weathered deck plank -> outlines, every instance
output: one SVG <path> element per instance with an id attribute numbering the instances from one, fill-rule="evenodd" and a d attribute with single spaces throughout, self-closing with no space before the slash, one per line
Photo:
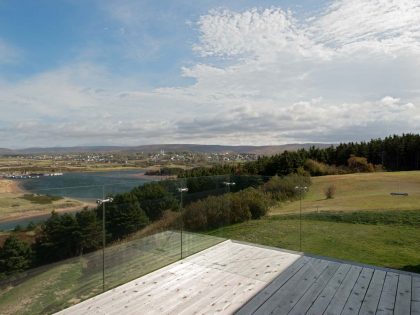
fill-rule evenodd
<path id="1" fill-rule="evenodd" d="M 342 315 L 346 315 L 357 314 L 362 304 L 374 271 L 373 269 L 369 268 L 363 268 L 363 269 L 356 283 L 351 292 L 342 312 Z"/>
<path id="2" fill-rule="evenodd" d="M 362 268 L 358 266 L 352 266 L 350 270 L 347 274 L 345 279 L 344 279 L 342 284 L 337 291 L 326 310 L 323 314 L 332 315 L 341 314 L 341 313 L 350 294 L 350 293 L 354 286 L 362 270 Z"/>
<path id="3" fill-rule="evenodd" d="M 347 264 L 341 264 L 339 268 L 334 276 L 327 285 L 321 293 L 317 299 L 307 312 L 306 315 L 316 315 L 323 314 L 338 289 L 341 285 L 348 272 L 350 269 L 351 265 Z"/>
<path id="4" fill-rule="evenodd" d="M 397 314 L 408 314 L 410 313 L 411 305 L 411 297 L 412 281 L 412 277 L 408 275 L 402 274 L 399 275 L 399 280 L 397 290 L 394 313 Z"/>
<path id="5" fill-rule="evenodd" d="M 254 313 L 257 309 L 277 291 L 297 272 L 309 261 L 309 258 L 303 257 L 298 260 L 294 264 L 290 266 L 261 291 L 259 292 L 240 309 L 235 313 L 238 315 L 245 315 Z"/>
<path id="6" fill-rule="evenodd" d="M 302 297 L 295 305 L 289 313 L 291 315 L 295 315 L 306 314 L 307 311 L 311 306 L 325 287 L 327 284 L 337 271 L 340 265 L 339 263 L 333 263 L 327 266 L 326 268 L 320 276 L 311 286 Z"/>
<path id="7" fill-rule="evenodd" d="M 420 276 L 418 277 L 413 277 L 412 280 L 412 292 L 411 311 L 411 315 L 420 315 Z"/>
<path id="8" fill-rule="evenodd" d="M 279 290 L 273 294 L 271 298 L 264 303 L 254 314 L 287 314 L 294 306 L 297 302 L 305 293 L 315 280 L 317 280 L 321 274 L 331 263 L 329 262 L 317 259 L 312 259 L 283 286 L 282 290 Z"/>
<path id="9" fill-rule="evenodd" d="M 387 272 L 383 288 L 378 307 L 376 314 L 384 315 L 388 314 L 392 315 L 394 312 L 397 288 L 399 275 L 391 272 Z"/>
<path id="10" fill-rule="evenodd" d="M 375 270 L 372 279 L 365 297 L 360 309 L 360 314 L 375 314 L 378 306 L 382 290 L 386 275 L 386 272 L 382 270 Z"/>
<path id="11" fill-rule="evenodd" d="M 125 284 L 60 312 L 60 314 L 107 314 L 124 315 L 147 314 L 237 314 L 241 315 L 256 314 L 281 314 L 298 315 L 302 314 L 315 315 L 326 314 L 330 315 L 369 314 L 420 315 L 420 278 L 412 274 L 389 270 L 377 269 L 370 266 L 361 266 L 324 259 L 309 257 L 283 251 L 228 241 L 225 241 L 201 252 Z"/>

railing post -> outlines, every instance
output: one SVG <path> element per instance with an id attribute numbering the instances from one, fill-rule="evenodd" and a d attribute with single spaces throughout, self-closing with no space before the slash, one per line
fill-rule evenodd
<path id="1" fill-rule="evenodd" d="M 188 192 L 188 188 L 186 187 L 180 187 L 182 188 L 178 188 L 178 190 L 180 193 L 180 215 L 181 221 L 180 236 L 181 244 L 180 249 L 181 251 L 180 256 L 182 260 L 183 258 L 183 215 L 182 217 L 183 211 L 182 213 L 183 207 L 183 192 Z"/>
<path id="2" fill-rule="evenodd" d="M 105 220 L 105 203 L 114 201 L 113 200 L 113 198 L 109 198 L 105 199 L 105 186 L 103 186 L 103 198 L 96 201 L 98 205 L 102 205 L 102 284 L 103 292 L 105 292 L 105 252 L 106 241 Z"/>
<path id="3" fill-rule="evenodd" d="M 302 253 L 302 196 L 303 192 L 306 192 L 308 188 L 305 186 L 296 186 L 295 189 L 296 190 L 299 192 L 300 201 L 299 203 L 300 205 L 299 210 L 300 208 L 299 215 L 299 249 Z"/>

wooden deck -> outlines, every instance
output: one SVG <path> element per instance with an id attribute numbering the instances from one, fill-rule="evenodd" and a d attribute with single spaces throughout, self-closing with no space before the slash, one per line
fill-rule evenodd
<path id="1" fill-rule="evenodd" d="M 59 314 L 231 314 L 372 314 L 412 314 L 420 315 L 420 277 L 407 273 L 310 257 L 275 249 L 229 241 L 225 241 L 201 252 L 85 301 L 60 312 Z"/>

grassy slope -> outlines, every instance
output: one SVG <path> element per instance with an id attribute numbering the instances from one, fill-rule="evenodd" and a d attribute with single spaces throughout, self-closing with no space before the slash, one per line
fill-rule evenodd
<path id="1" fill-rule="evenodd" d="M 0 314 L 47 314 L 55 312 L 102 292 L 102 252 L 100 251 L 82 256 L 27 272 L 19 283 L 4 284 L 0 286 Z M 180 233 L 169 231 L 115 245 L 106 249 L 105 258 L 105 290 L 127 282 L 180 259 Z M 223 239 L 188 233 L 183 233 L 184 245 L 184 257 L 195 253 L 218 243 Z"/>
<path id="2" fill-rule="evenodd" d="M 420 171 L 407 172 L 355 174 L 318 177 L 312 178 L 313 183 L 302 201 L 302 209 L 304 213 L 302 224 L 302 251 L 314 254 L 387 267 L 420 271 L 420 254 L 418 250 L 420 242 Z M 260 220 L 247 222 L 215 230 L 209 234 L 292 250 L 299 250 L 299 215 L 299 200 L 281 204 L 271 209 L 270 217 Z M 324 188 L 331 184 L 335 184 L 337 191 L 334 199 L 326 200 L 324 194 Z M 409 192 L 409 197 L 391 196 L 391 192 Z"/>
<path id="3" fill-rule="evenodd" d="M 302 202 L 302 207 L 303 211 L 345 211 L 368 210 L 413 210 L 420 209 L 420 171 L 413 171 L 411 172 L 389 172 L 353 174 L 316 177 L 312 178 L 313 183 L 309 191 Z M 271 214 L 279 214 L 295 212 L 299 210 L 299 201 L 294 201 L 277 206 L 272 209 Z M 325 187 L 331 184 L 336 185 L 336 194 L 334 199 L 326 200 L 324 193 Z M 398 196 L 391 196 L 390 192 L 406 192 L 410 195 L 406 197 Z"/>

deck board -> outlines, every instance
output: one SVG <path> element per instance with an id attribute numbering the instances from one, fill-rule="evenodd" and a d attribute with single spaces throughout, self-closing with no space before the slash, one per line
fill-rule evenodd
<path id="1" fill-rule="evenodd" d="M 400 275 L 399 276 L 399 280 L 397 290 L 394 313 L 399 314 L 409 314 L 410 312 L 411 295 L 412 283 L 412 277 L 402 274 Z"/>
<path id="2" fill-rule="evenodd" d="M 339 268 L 334 276 L 327 285 L 318 297 L 317 299 L 309 309 L 306 314 L 311 315 L 316 315 L 323 314 L 338 289 L 349 271 L 351 266 L 347 264 L 341 264 Z"/>
<path id="3" fill-rule="evenodd" d="M 378 307 L 376 314 L 385 315 L 389 314 L 392 315 L 394 312 L 397 288 L 399 277 L 397 273 L 387 272 L 383 288 Z"/>
<path id="4" fill-rule="evenodd" d="M 317 259 L 308 262 L 305 266 L 288 281 L 283 288 L 283 290 L 279 290 L 256 311 L 255 314 L 286 314 L 294 307 L 297 302 L 305 293 L 313 283 L 315 281 L 319 278 L 322 273 L 330 264 L 330 262 Z"/>
<path id="5" fill-rule="evenodd" d="M 332 263 L 326 267 L 323 272 L 320 276 L 316 281 L 312 283 L 311 287 L 307 290 L 300 300 L 297 302 L 289 313 L 291 315 L 296 315 L 305 314 L 315 301 L 328 283 L 337 271 L 340 265 L 339 263 Z"/>
<path id="6" fill-rule="evenodd" d="M 322 315 L 371 314 L 420 315 L 420 276 L 413 274 L 313 257 L 270 248 L 235 242 L 228 240 L 99 295 L 62 311 L 58 314 L 107 314 L 124 315 L 147 314 L 236 314 L 240 315 L 257 314 Z"/>
<path id="7" fill-rule="evenodd" d="M 342 315 L 346 315 L 357 314 L 362 304 L 374 271 L 373 269 L 369 268 L 363 268 L 363 269 L 356 283 L 351 292 L 342 312 Z"/>
<path id="8" fill-rule="evenodd" d="M 385 280 L 386 272 L 382 270 L 375 270 L 370 284 L 368 290 L 366 294 L 359 313 L 362 314 L 375 314 L 378 306 L 383 286 Z"/>
<path id="9" fill-rule="evenodd" d="M 413 277 L 412 280 L 412 293 L 411 310 L 411 314 L 414 315 L 420 315 L 420 276 L 418 277 Z"/>
<path id="10" fill-rule="evenodd" d="M 336 292 L 334 296 L 326 310 L 324 314 L 331 315 L 341 314 L 341 313 L 354 286 L 362 270 L 362 268 L 358 266 L 352 266 L 346 276 L 338 290 Z"/>

